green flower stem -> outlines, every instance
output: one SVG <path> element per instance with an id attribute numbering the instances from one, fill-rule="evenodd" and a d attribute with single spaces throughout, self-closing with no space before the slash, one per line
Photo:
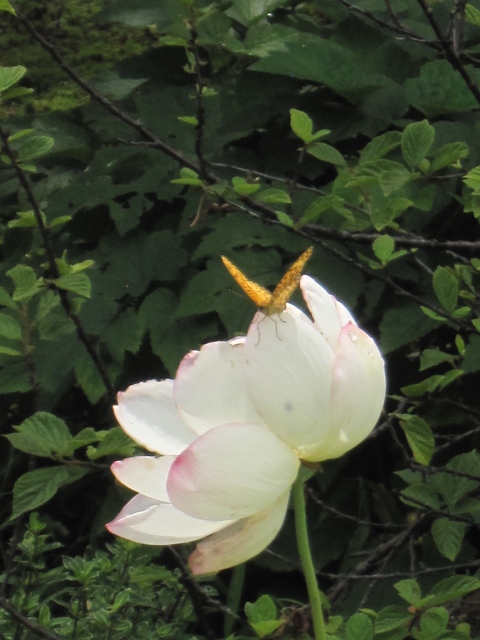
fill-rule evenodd
<path id="1" fill-rule="evenodd" d="M 293 485 L 292 494 L 295 517 L 295 521 L 297 544 L 310 602 L 314 633 L 315 640 L 326 640 L 326 633 L 321 601 L 320 593 L 317 582 L 309 544 L 303 482 L 300 477 L 300 473 Z"/>
<path id="2" fill-rule="evenodd" d="M 242 592 L 244 587 L 245 571 L 246 565 L 243 563 L 233 568 L 231 581 L 229 586 L 226 605 L 229 609 L 235 613 L 237 613 L 240 604 Z M 233 630 L 235 620 L 232 616 L 227 614 L 224 623 L 224 633 L 225 637 L 230 636 Z"/>

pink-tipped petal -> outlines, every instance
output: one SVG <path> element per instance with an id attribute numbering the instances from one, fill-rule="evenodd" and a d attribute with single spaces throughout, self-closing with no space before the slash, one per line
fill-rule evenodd
<path id="1" fill-rule="evenodd" d="M 167 482 L 167 491 L 173 505 L 193 517 L 211 520 L 220 520 L 244 518 L 264 509 L 271 504 L 291 486 L 298 472 L 299 462 L 293 451 L 264 426 L 248 423 L 235 423 L 214 428 L 199 437 L 176 459 L 171 468 Z"/>
<path id="2" fill-rule="evenodd" d="M 160 381 L 153 380 L 129 386 L 127 390 L 118 394 L 118 405 L 114 406 L 115 415 L 120 425 L 126 434 L 147 450 L 162 454 L 175 455 L 179 453 L 194 440 L 195 435 L 182 420 L 178 413 L 173 397 L 173 380 L 166 380 Z"/>
<path id="3" fill-rule="evenodd" d="M 180 415 L 198 435 L 213 427 L 227 423 L 244 421 L 263 424 L 247 394 L 243 372 L 243 341 L 232 342 L 215 342 L 204 345 L 200 351 L 193 351 L 182 360 L 177 373 L 174 385 L 174 396 Z"/>
<path id="4" fill-rule="evenodd" d="M 345 325 L 340 334 L 332 375 L 332 389 L 330 419 L 328 438 L 319 446 L 302 452 L 302 458 L 311 461 L 319 461 L 339 457 L 357 445 L 371 432 L 377 421 L 384 403 L 386 384 L 384 362 L 376 344 L 367 334 L 352 323 Z"/>
<path id="5" fill-rule="evenodd" d="M 290 305 L 285 312 L 268 317 L 258 316 L 250 326 L 245 345 L 245 373 L 248 391 L 253 403 L 269 428 L 294 450 L 315 443 L 328 424 L 331 373 L 334 353 L 323 337 L 305 315 Z"/>
<path id="6" fill-rule="evenodd" d="M 289 490 L 266 509 L 250 517 L 238 521 L 219 532 L 200 542 L 189 558 L 189 565 L 194 575 L 213 573 L 244 562 L 255 556 L 265 549 L 275 537 L 281 528 L 284 520 L 289 498 Z"/>
<path id="7" fill-rule="evenodd" d="M 199 520 L 177 510 L 171 504 L 159 502 L 143 496 L 135 496 L 122 510 L 114 520 L 106 525 L 108 530 L 115 535 L 138 543 L 152 545 L 166 545 L 183 543 L 197 540 L 220 530 L 231 524 L 231 521 L 217 522 Z"/>
<path id="8" fill-rule="evenodd" d="M 160 458 L 156 458 L 151 456 L 136 456 L 112 463 L 111 470 L 118 481 L 133 491 L 158 501 L 165 502 L 170 502 L 166 489 L 166 482 L 170 468 L 175 459 L 175 456 L 164 456 Z"/>

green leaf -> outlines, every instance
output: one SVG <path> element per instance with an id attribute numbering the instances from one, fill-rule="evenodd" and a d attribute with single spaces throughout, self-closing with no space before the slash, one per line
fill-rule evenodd
<path id="1" fill-rule="evenodd" d="M 427 369 L 438 365 L 445 362 L 452 364 L 454 363 L 454 357 L 451 355 L 437 349 L 425 349 L 422 353 L 420 359 L 420 371 L 423 371 Z"/>
<path id="2" fill-rule="evenodd" d="M 259 191 L 261 185 L 257 183 L 253 183 L 247 182 L 244 178 L 238 177 L 233 177 L 232 180 L 232 184 L 234 189 L 236 193 L 243 196 L 247 196 Z"/>
<path id="3" fill-rule="evenodd" d="M 290 109 L 290 123 L 292 131 L 306 144 L 312 141 L 313 127 L 313 123 L 309 116 L 305 113 L 296 109 Z"/>
<path id="4" fill-rule="evenodd" d="M 422 598 L 420 587 L 415 579 L 405 579 L 395 584 L 394 586 L 400 596 L 410 604 L 418 607 L 420 602 Z"/>
<path id="5" fill-rule="evenodd" d="M 90 460 L 95 460 L 102 457 L 113 455 L 128 457 L 132 455 L 137 445 L 118 427 L 115 427 L 106 432 L 97 448 L 88 447 L 87 454 Z"/>
<path id="6" fill-rule="evenodd" d="M 466 523 L 454 521 L 447 518 L 438 518 L 433 522 L 431 529 L 432 535 L 436 545 L 441 554 L 453 562 L 457 556 L 461 548 L 467 525 Z"/>
<path id="7" fill-rule="evenodd" d="M 375 620 L 375 633 L 378 634 L 404 627 L 407 629 L 413 615 L 404 607 L 392 605 L 386 607 L 379 611 L 376 619 Z"/>
<path id="8" fill-rule="evenodd" d="M 86 274 L 82 273 L 72 273 L 61 276 L 53 281 L 58 288 L 73 292 L 89 299 L 91 291 L 91 285 L 90 280 Z"/>
<path id="9" fill-rule="evenodd" d="M 189 124 L 193 126 L 197 126 L 198 124 L 198 120 L 196 117 L 188 116 L 179 116 L 178 119 L 180 121 Z"/>
<path id="10" fill-rule="evenodd" d="M 14 301 L 26 301 L 35 295 L 40 291 L 44 281 L 41 278 L 37 280 L 36 275 L 32 268 L 19 264 L 7 272 L 7 274 L 13 281 L 15 285 L 15 290 L 12 297 Z"/>
<path id="11" fill-rule="evenodd" d="M 0 346 L 0 354 L 8 355 L 13 356 L 20 356 L 23 354 L 17 350 L 4 346 Z"/>
<path id="12" fill-rule="evenodd" d="M 381 336 L 380 341 L 382 352 L 385 353 L 392 351 L 426 334 L 438 326 L 438 323 L 424 315 L 418 305 L 409 303 L 399 307 L 392 307 L 387 310 L 380 325 L 380 332 Z"/>
<path id="13" fill-rule="evenodd" d="M 346 640 L 372 640 L 374 633 L 372 618 L 364 613 L 356 613 L 350 617 L 346 624 L 345 629 L 346 634 L 345 636 Z"/>
<path id="14" fill-rule="evenodd" d="M 291 199 L 287 192 L 283 190 L 279 189 L 275 189 L 266 189 L 262 191 L 255 196 L 255 200 L 263 202 L 272 203 L 290 203 Z"/>
<path id="15" fill-rule="evenodd" d="M 449 269 L 439 266 L 435 271 L 433 277 L 433 286 L 438 299 L 444 308 L 448 313 L 452 313 L 455 309 L 457 305 L 459 290 L 459 285 L 458 280 Z"/>
<path id="16" fill-rule="evenodd" d="M 402 414 L 400 424 L 405 433 L 408 442 L 413 454 L 415 460 L 420 464 L 427 465 L 429 464 L 435 448 L 435 440 L 431 429 L 425 421 L 417 416 L 406 414 Z"/>
<path id="17" fill-rule="evenodd" d="M 465 349 L 464 359 L 462 364 L 462 368 L 465 373 L 474 373 L 480 370 L 480 336 L 472 335 Z"/>
<path id="18" fill-rule="evenodd" d="M 254 603 L 245 603 L 245 612 L 250 624 L 260 638 L 262 638 L 269 635 L 283 624 L 283 620 L 277 620 L 277 614 L 276 607 L 272 599 L 267 595 L 263 595 Z"/>
<path id="19" fill-rule="evenodd" d="M 0 335 L 12 340 L 20 340 L 22 337 L 22 330 L 20 325 L 16 319 L 6 313 L 0 312 Z"/>
<path id="20" fill-rule="evenodd" d="M 410 397 L 415 397 L 423 395 L 427 393 L 433 392 L 441 383 L 444 377 L 445 376 L 439 375 L 433 375 L 418 383 L 406 386 L 401 388 L 402 393 Z"/>
<path id="21" fill-rule="evenodd" d="M 464 176 L 463 180 L 466 185 L 472 189 L 474 194 L 480 194 L 480 166 L 477 166 L 470 171 Z"/>
<path id="22" fill-rule="evenodd" d="M 52 457 L 54 454 L 62 457 L 69 454 L 72 437 L 64 421 L 52 414 L 45 412 L 38 412 L 15 428 L 18 433 L 10 434 L 5 436 L 15 448 L 33 455 L 43 457 Z"/>
<path id="23" fill-rule="evenodd" d="M 435 129 L 425 120 L 409 124 L 405 129 L 402 135 L 401 144 L 402 153 L 405 161 L 411 168 L 417 167 L 422 160 L 426 157 L 433 143 L 435 135 Z"/>
<path id="24" fill-rule="evenodd" d="M 371 162 L 381 159 L 391 151 L 399 147 L 401 143 L 402 133 L 395 131 L 389 132 L 375 138 L 365 146 L 360 155 L 360 164 Z"/>
<path id="25" fill-rule="evenodd" d="M 441 114 L 445 115 L 451 112 L 468 111 L 476 106 L 476 101 L 458 72 L 445 60 L 435 60 L 422 65 L 419 77 L 407 79 L 404 85 L 405 97 L 412 105 L 423 112 L 426 117 L 433 117 Z M 464 68 L 475 76 L 475 71 L 469 64 Z"/>
<path id="26" fill-rule="evenodd" d="M 0 93 L 4 92 L 7 89 L 18 82 L 22 78 L 26 72 L 26 68 L 22 66 L 16 66 L 12 67 L 0 67 Z"/>
<path id="27" fill-rule="evenodd" d="M 394 251 L 395 245 L 394 240 L 388 235 L 383 235 L 375 239 L 372 245 L 372 248 L 377 258 L 382 262 L 386 262 L 390 257 Z"/>
<path id="28" fill-rule="evenodd" d="M 70 467 L 63 466 L 59 467 L 51 467 L 30 471 L 21 476 L 16 482 L 13 489 L 13 505 L 11 518 L 13 519 L 25 512 L 35 509 L 44 504 L 52 498 L 61 487 L 74 481 L 80 478 L 86 474 L 88 470 L 77 467 Z"/>
<path id="29" fill-rule="evenodd" d="M 471 24 L 480 27 L 480 10 L 471 4 L 465 4 L 465 20 Z"/>
<path id="30" fill-rule="evenodd" d="M 54 141 L 51 137 L 45 136 L 33 136 L 23 141 L 23 142 L 19 149 L 18 156 L 18 162 L 26 162 L 46 154 L 54 145 Z"/>
<path id="31" fill-rule="evenodd" d="M 440 504 L 437 493 L 423 483 L 417 483 L 409 485 L 401 493 L 403 501 L 417 509 L 426 509 L 430 507 L 435 510 L 439 510 Z"/>
<path id="32" fill-rule="evenodd" d="M 447 578 L 438 583 L 431 589 L 430 594 L 433 598 L 431 602 L 434 605 L 438 605 L 450 602 L 479 589 L 480 587 L 480 580 L 477 578 L 469 576 L 455 575 Z"/>
<path id="33" fill-rule="evenodd" d="M 275 213 L 280 223 L 290 228 L 294 228 L 295 224 L 291 217 L 287 214 L 284 212 L 276 210 Z"/>
<path id="34" fill-rule="evenodd" d="M 459 161 L 469 155 L 468 145 L 464 142 L 453 142 L 444 145 L 437 150 L 434 155 L 431 164 L 431 171 L 434 172 L 448 166 L 457 165 Z"/>
<path id="35" fill-rule="evenodd" d="M 91 358 L 87 352 L 84 349 L 76 360 L 74 370 L 77 381 L 90 402 L 94 404 L 100 400 L 105 395 L 106 390 L 101 377 Z"/>
<path id="36" fill-rule="evenodd" d="M 16 227 L 21 228 L 33 228 L 37 226 L 37 221 L 35 215 L 33 211 L 24 211 L 20 212 L 17 212 L 17 219 L 12 220 L 8 222 L 8 228 L 14 228 Z"/>
<path id="37" fill-rule="evenodd" d="M 17 309 L 17 305 L 13 300 L 11 297 L 4 288 L 5 287 L 0 287 L 0 305 L 13 309 Z"/>
<path id="38" fill-rule="evenodd" d="M 13 8 L 8 1 L 9 0 L 0 0 L 0 11 L 5 11 L 11 13 L 15 15 L 15 12 Z"/>
<path id="39" fill-rule="evenodd" d="M 132 309 L 126 309 L 123 313 L 122 312 L 106 330 L 103 337 L 109 348 L 110 352 L 120 359 L 122 358 L 125 350 L 136 354 L 141 345 L 144 334 L 145 328 L 143 317 Z"/>
<path id="40" fill-rule="evenodd" d="M 333 209 L 337 211 L 346 211 L 344 199 L 334 194 L 329 194 L 329 195 L 318 198 L 311 203 L 307 208 L 300 221 L 303 224 L 316 221 L 320 216 L 321 214 L 330 209 Z"/>
<path id="41" fill-rule="evenodd" d="M 199 178 L 198 174 L 194 171 L 185 167 L 180 170 L 180 178 L 171 180 L 171 184 L 189 185 L 194 186 L 204 186 L 203 182 Z"/>
<path id="42" fill-rule="evenodd" d="M 346 167 L 346 162 L 344 158 L 340 152 L 330 145 L 322 142 L 316 142 L 308 146 L 307 151 L 308 154 L 313 156 L 320 160 L 328 163 L 333 164 L 339 167 Z"/>

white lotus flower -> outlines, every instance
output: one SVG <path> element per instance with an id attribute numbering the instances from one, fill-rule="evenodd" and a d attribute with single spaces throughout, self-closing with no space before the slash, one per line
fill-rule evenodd
<path id="1" fill-rule="evenodd" d="M 272 541 L 282 526 L 288 503 L 290 489 L 297 476 L 301 461 L 316 462 L 339 457 L 362 441 L 374 427 L 383 405 L 385 393 L 384 363 L 375 342 L 357 326 L 348 310 L 310 277 L 303 275 L 300 286 L 313 320 L 290 303 L 282 313 L 267 317 L 257 312 L 245 338 L 207 344 L 186 356 L 180 365 L 175 380 L 151 381 L 134 385 L 119 394 L 115 414 L 123 430 L 140 445 L 162 457 L 140 456 L 113 463 L 112 470 L 118 481 L 138 493 L 107 527 L 114 534 L 143 544 L 168 545 L 203 539 L 188 560 L 194 574 L 211 573 L 240 563 L 258 554 Z"/>

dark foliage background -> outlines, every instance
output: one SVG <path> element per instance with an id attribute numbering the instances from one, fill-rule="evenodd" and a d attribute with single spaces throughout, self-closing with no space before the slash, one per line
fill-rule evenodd
<path id="1" fill-rule="evenodd" d="M 173 376 L 183 355 L 205 342 L 244 333 L 254 313 L 251 302 L 239 294 L 219 258 L 226 253 L 254 280 L 270 287 L 309 244 L 316 248 L 307 270 L 353 311 L 362 326 L 377 339 L 387 362 L 389 397 L 379 425 L 364 443 L 344 458 L 326 463 L 309 483 L 309 516 L 318 580 L 330 604 L 328 634 L 341 640 L 459 639 L 480 637 L 478 567 L 480 459 L 476 450 L 480 428 L 479 248 L 480 184 L 479 87 L 480 3 L 414 0 L 308 0 L 188 0 L 20 1 L 14 11 L 6 0 L 0 0 L 2 63 L 0 70 L 0 222 L 2 234 L 0 276 L 0 417 L 4 446 L 0 449 L 2 585 L 0 589 L 0 635 L 4 639 L 59 638 L 143 638 L 308 637 L 309 619 L 290 518 L 272 546 L 247 566 L 198 583 L 185 570 L 186 549 L 148 549 L 111 538 L 103 528 L 129 497 L 110 477 L 109 463 L 138 451 L 116 425 L 111 410 L 116 392 L 137 381 Z"/>

